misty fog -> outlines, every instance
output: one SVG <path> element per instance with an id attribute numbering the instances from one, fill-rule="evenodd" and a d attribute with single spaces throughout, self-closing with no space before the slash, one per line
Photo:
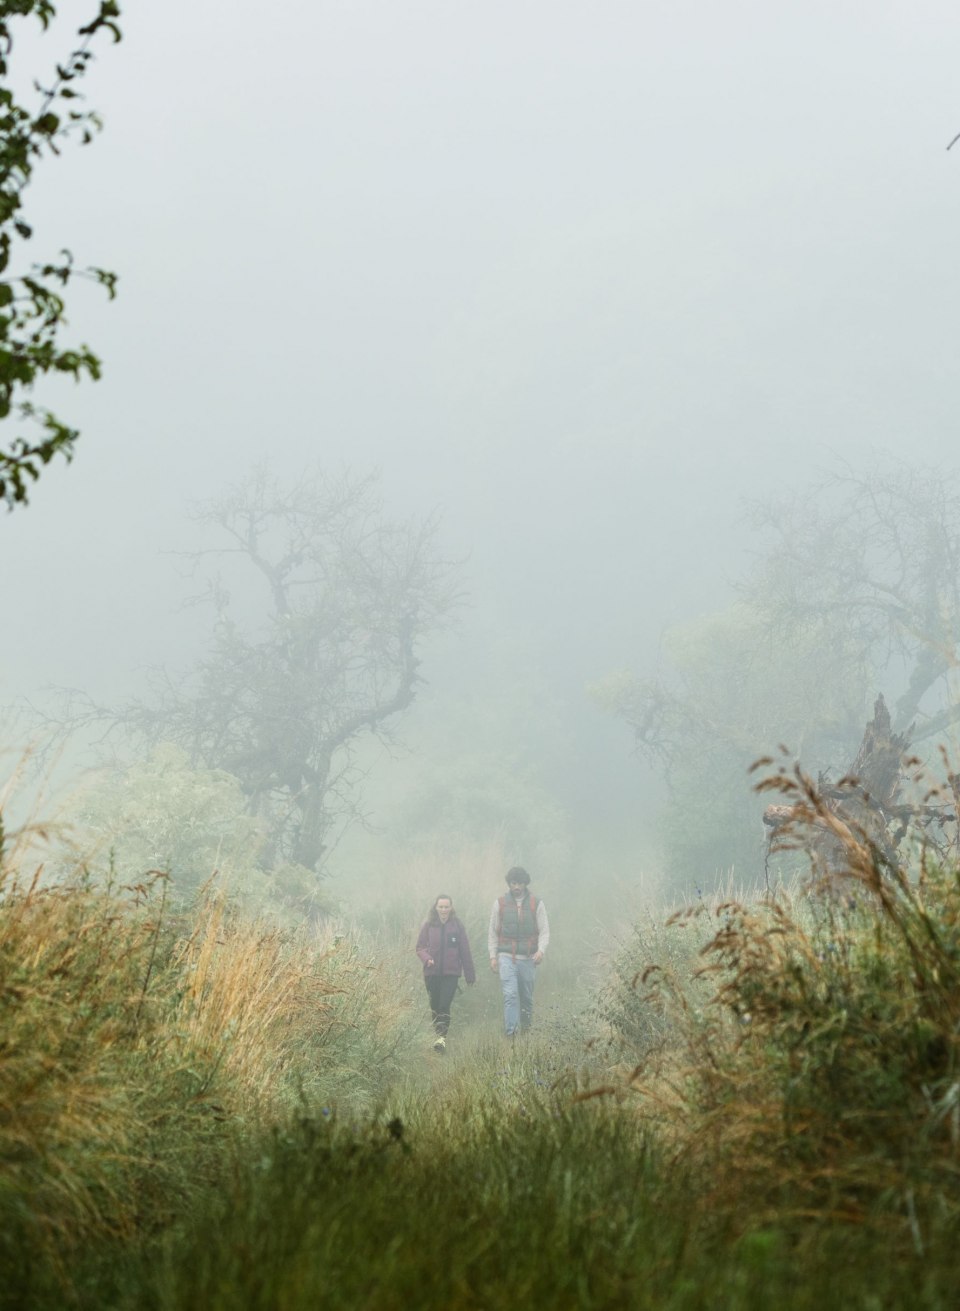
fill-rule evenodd
<path id="1" fill-rule="evenodd" d="M 462 768 L 468 797 L 493 775 L 506 794 L 527 795 L 552 837 L 504 854 L 529 860 L 549 893 L 613 873 L 625 888 L 658 878 L 659 772 L 635 757 L 628 726 L 601 711 L 587 688 L 622 670 L 644 678 L 662 666 L 665 633 L 724 610 L 759 549 L 743 504 L 803 488 L 841 468 L 865 475 L 892 458 L 954 474 L 960 159 L 944 150 L 960 126 L 956 81 L 960 20 L 954 6 L 783 4 L 309 4 L 294 0 L 268 13 L 245 2 L 171 3 L 125 13 L 123 44 L 99 50 L 86 93 L 106 120 L 103 136 L 39 173 L 28 198 L 36 245 L 118 270 L 121 295 L 111 306 L 81 288 L 70 300 L 71 332 L 103 355 L 104 381 L 49 393 L 83 432 L 74 461 L 47 468 L 27 508 L 7 516 L 2 701 L 48 707 L 51 687 L 82 689 L 103 704 L 143 694 L 151 667 L 181 678 L 206 651 L 212 616 L 181 602 L 194 591 L 181 555 L 203 545 L 190 512 L 262 466 L 290 486 L 310 467 L 378 473 L 386 516 L 436 519 L 444 557 L 459 564 L 463 601 L 451 626 L 424 642 L 418 700 L 393 726 L 395 748 L 364 747 L 363 807 L 372 831 L 356 830 L 327 864 L 334 884 L 389 859 L 391 836 L 430 808 L 431 775 Z M 484 819 L 488 838 L 498 830 L 496 791 Z"/>

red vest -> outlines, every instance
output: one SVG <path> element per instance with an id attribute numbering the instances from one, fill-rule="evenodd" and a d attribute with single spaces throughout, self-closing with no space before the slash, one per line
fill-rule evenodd
<path id="1" fill-rule="evenodd" d="M 512 895 L 507 894 L 499 898 L 499 908 L 498 951 L 510 951 L 513 958 L 518 954 L 530 957 L 538 950 L 539 933 L 537 925 L 537 912 L 538 900 L 532 893 L 518 903 Z"/>

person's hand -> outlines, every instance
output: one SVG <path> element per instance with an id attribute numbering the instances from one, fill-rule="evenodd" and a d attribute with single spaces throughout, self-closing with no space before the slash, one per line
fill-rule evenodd
<path id="1" fill-rule="evenodd" d="M 428 959 L 426 963 L 428 967 L 433 967 L 435 963 L 433 959 Z"/>
<path id="2" fill-rule="evenodd" d="M 492 971 L 497 972 L 498 968 L 497 957 L 490 957 L 490 967 Z"/>
<path id="3" fill-rule="evenodd" d="M 535 964 L 538 965 L 542 962 L 544 956 L 543 952 L 538 950 L 533 956 L 532 958 Z"/>

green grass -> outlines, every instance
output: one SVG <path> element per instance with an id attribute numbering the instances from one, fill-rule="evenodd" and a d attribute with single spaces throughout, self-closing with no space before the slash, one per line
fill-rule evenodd
<path id="1" fill-rule="evenodd" d="M 206 1215 L 136 1249 L 102 1250 L 74 1272 L 77 1306 L 125 1311 L 223 1311 L 325 1308 L 458 1308 L 497 1311 L 522 1305 L 581 1308 L 790 1308 L 951 1308 L 956 1305 L 955 1234 L 936 1233 L 923 1256 L 877 1227 L 795 1219 L 780 1225 L 752 1225 L 750 1214 L 716 1206 L 716 1189 L 657 1145 L 633 1106 L 542 1091 L 531 1077 L 543 1053 L 534 1049 L 507 1059 L 510 1077 L 495 1095 L 470 1097 L 459 1074 L 442 1077 L 429 1104 L 411 1108 L 410 1121 L 390 1112 L 354 1125 L 335 1115 L 302 1118 L 250 1145 L 208 1203 Z M 54 1305 L 55 1290 L 33 1289 L 34 1305 Z"/>
<path id="2" fill-rule="evenodd" d="M 726 901 L 687 908 L 667 927 L 652 920 L 625 938 L 595 1002 L 580 982 L 572 951 L 549 958 L 538 978 L 534 1033 L 510 1043 L 502 1037 L 499 986 L 488 970 L 455 1000 L 447 1056 L 436 1056 L 413 950 L 366 937 L 309 938 L 233 917 L 216 901 L 171 922 L 147 889 L 121 895 L 82 883 L 53 889 L 7 887 L 0 921 L 0 1307 L 42 1311 L 200 1311 L 364 1309 L 666 1308 L 671 1311 L 950 1309 L 960 1304 L 960 877 L 952 866 L 890 872 L 867 844 L 851 837 L 851 881 L 837 898 Z"/>

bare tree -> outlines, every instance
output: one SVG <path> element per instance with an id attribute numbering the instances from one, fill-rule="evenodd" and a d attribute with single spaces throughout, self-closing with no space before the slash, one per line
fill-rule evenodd
<path id="1" fill-rule="evenodd" d="M 200 600 L 213 606 L 215 620 L 210 650 L 187 680 L 158 679 L 154 699 L 129 705 L 118 716 L 126 727 L 146 740 L 170 740 L 185 747 L 194 763 L 227 770 L 241 781 L 253 811 L 269 819 L 274 856 L 318 870 L 334 833 L 355 813 L 358 777 L 354 750 L 364 736 L 386 737 L 396 716 L 414 701 L 418 686 L 421 643 L 445 622 L 457 600 L 457 568 L 438 553 L 436 520 L 396 523 L 383 518 L 376 475 L 329 477 L 315 470 L 286 489 L 262 472 L 201 508 L 195 518 L 214 535 L 211 547 L 189 554 L 192 567 L 206 582 Z M 258 595 L 250 598 L 250 577 L 259 577 Z"/>

